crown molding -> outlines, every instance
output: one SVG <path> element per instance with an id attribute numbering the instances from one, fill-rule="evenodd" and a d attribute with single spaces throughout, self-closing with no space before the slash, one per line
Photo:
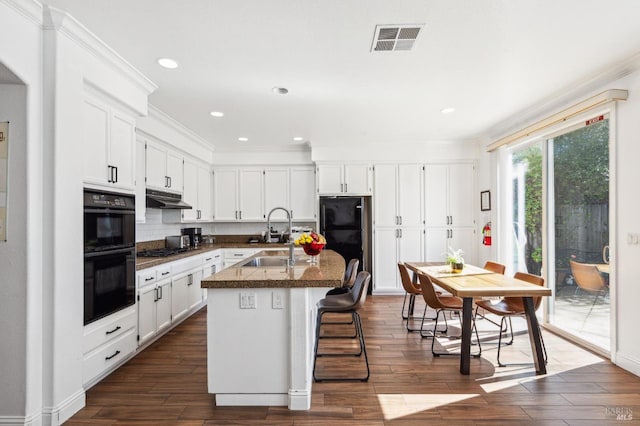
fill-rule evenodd
<path id="1" fill-rule="evenodd" d="M 211 151 L 215 150 L 213 144 L 206 140 L 190 129 L 152 104 L 148 104 L 148 116 L 157 120 L 168 126 L 188 139 Z"/>
<path id="2" fill-rule="evenodd" d="M 43 8 L 42 4 L 35 0 L 0 0 L 0 3 L 5 4 L 9 7 L 13 9 L 20 14 L 39 26 L 43 26 Z"/>
<path id="3" fill-rule="evenodd" d="M 44 5 L 44 22 L 43 26 L 44 30 L 49 30 L 58 32 L 64 35 L 82 47 L 105 64 L 122 74 L 147 95 L 156 90 L 158 86 L 146 77 L 104 42 L 72 16 L 63 10 L 48 5 Z"/>

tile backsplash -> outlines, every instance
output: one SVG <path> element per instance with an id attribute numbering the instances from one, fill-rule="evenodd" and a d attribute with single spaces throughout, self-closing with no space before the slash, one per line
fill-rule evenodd
<path id="1" fill-rule="evenodd" d="M 162 240 L 169 235 L 180 235 L 182 227 L 198 226 L 202 228 L 202 234 L 227 235 L 258 235 L 266 230 L 266 223 L 207 223 L 185 224 L 168 224 L 162 222 L 162 210 L 158 209 L 146 209 L 146 219 L 145 223 L 136 223 L 136 242 L 140 242 L 158 240 Z M 276 222 L 271 225 L 277 230 L 284 231 L 287 229 L 287 224 L 282 222 Z M 309 226 L 315 229 L 317 225 L 313 222 L 306 222 L 302 223 L 294 221 L 294 226 L 304 225 Z"/>

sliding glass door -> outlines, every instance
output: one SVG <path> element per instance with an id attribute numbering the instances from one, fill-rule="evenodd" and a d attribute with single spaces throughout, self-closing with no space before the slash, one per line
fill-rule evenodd
<path id="1" fill-rule="evenodd" d="M 610 350 L 610 319 L 608 254 L 609 230 L 609 115 L 598 115 L 575 125 L 522 144 L 507 148 L 501 156 L 501 193 L 506 201 L 501 209 L 501 258 L 507 264 L 508 272 L 522 271 L 545 276 L 549 287 L 555 291 L 549 299 L 545 322 L 556 329 L 606 351 Z"/>

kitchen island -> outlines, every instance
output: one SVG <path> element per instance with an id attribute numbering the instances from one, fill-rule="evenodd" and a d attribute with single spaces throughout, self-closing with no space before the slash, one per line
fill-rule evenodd
<path id="1" fill-rule="evenodd" d="M 341 286 L 346 261 L 341 256 L 330 250 L 322 251 L 316 264 L 311 264 L 301 249 L 295 249 L 296 262 L 294 266 L 286 266 L 287 250 L 261 251 L 252 257 L 202 280 L 201 287 L 207 289 L 208 297 L 207 320 L 207 351 L 208 391 L 216 396 L 216 405 L 231 405 L 254 406 L 258 405 L 285 406 L 292 410 L 306 410 L 310 408 L 311 394 L 316 304 L 330 288 Z"/>

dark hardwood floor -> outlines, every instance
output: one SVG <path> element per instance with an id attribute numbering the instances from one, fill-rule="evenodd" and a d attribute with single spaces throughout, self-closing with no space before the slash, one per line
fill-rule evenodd
<path id="1" fill-rule="evenodd" d="M 194 315 L 87 392 L 87 406 L 68 421 L 65 425 L 228 425 L 232 424 L 301 425 L 321 424 L 352 425 L 490 425 L 494 424 L 579 425 L 631 424 L 640 422 L 640 378 L 548 332 L 543 332 L 549 356 L 548 375 L 536 376 L 530 366 L 496 367 L 496 345 L 484 344 L 482 357 L 471 361 L 471 376 L 459 375 L 457 357 L 431 357 L 430 339 L 421 339 L 418 333 L 408 333 L 400 316 L 402 297 L 374 296 L 368 298 L 362 316 L 372 376 L 367 383 L 314 383 L 311 411 L 290 411 L 283 407 L 215 407 L 214 396 L 207 393 L 206 356 L 206 308 Z M 506 362 L 527 362 L 531 360 L 528 336 L 519 335 L 512 346 L 502 348 L 501 359 Z M 341 362 L 331 357 L 331 366 L 339 371 L 364 367 L 358 358 Z M 485 336 L 497 327 L 484 320 L 479 322 Z M 328 351 L 335 346 L 335 339 L 325 339 L 322 343 Z M 259 354 L 237 354 L 249 362 Z M 329 367 L 320 365 L 319 372 L 328 371 Z M 346 325 L 331 326 L 330 332 Z"/>

